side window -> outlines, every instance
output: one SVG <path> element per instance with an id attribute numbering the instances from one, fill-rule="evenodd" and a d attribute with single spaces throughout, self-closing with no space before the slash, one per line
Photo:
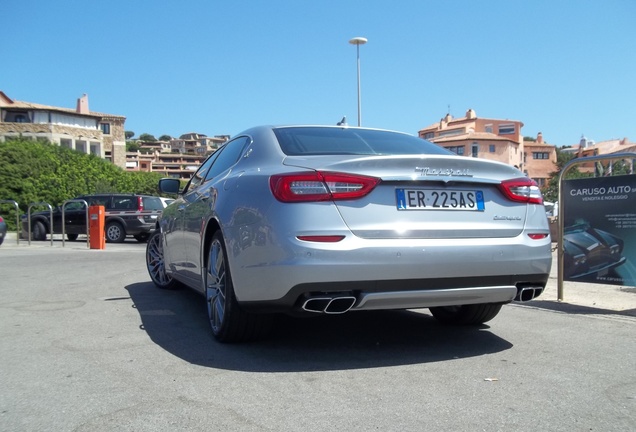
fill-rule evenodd
<path id="1" fill-rule="evenodd" d="M 110 207 L 110 202 L 109 197 L 103 196 L 95 196 L 91 197 L 86 197 L 85 199 L 88 203 L 89 206 L 96 206 L 101 205 L 105 207 L 105 209 L 111 208 Z"/>
<path id="2" fill-rule="evenodd" d="M 249 141 L 249 137 L 239 137 L 225 144 L 221 149 L 217 150 L 220 154 L 208 172 L 206 177 L 206 181 L 212 179 L 236 164 L 240 157 L 246 145 Z"/>
<path id="3" fill-rule="evenodd" d="M 190 191 L 198 186 L 205 181 L 207 172 L 214 161 L 220 155 L 218 150 L 206 159 L 199 169 L 195 173 L 186 187 L 183 192 L 184 194 Z"/>
<path id="4" fill-rule="evenodd" d="M 69 211 L 73 210 L 77 211 L 78 210 L 83 210 L 84 208 L 84 204 L 81 202 L 68 202 L 65 207 L 65 211 Z"/>
<path id="5" fill-rule="evenodd" d="M 133 198 L 131 197 L 116 197 L 114 200 L 113 205 L 113 209 L 118 210 L 132 210 L 136 209 L 136 207 L 133 202 Z"/>
<path id="6" fill-rule="evenodd" d="M 163 206 L 161 201 L 160 198 L 156 197 L 146 196 L 147 197 L 142 197 L 143 202 L 143 206 L 145 210 L 163 210 Z"/>

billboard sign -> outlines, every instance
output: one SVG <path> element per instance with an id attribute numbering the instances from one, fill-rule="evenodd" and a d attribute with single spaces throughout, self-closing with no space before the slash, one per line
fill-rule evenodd
<path id="1" fill-rule="evenodd" d="M 560 215 L 563 219 L 563 280 L 617 285 L 636 286 L 636 174 L 618 176 L 565 180 L 562 186 L 562 199 Z"/>

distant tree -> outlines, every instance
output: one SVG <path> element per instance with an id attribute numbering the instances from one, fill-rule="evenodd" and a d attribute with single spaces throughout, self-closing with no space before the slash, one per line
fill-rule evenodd
<path id="1" fill-rule="evenodd" d="M 138 151 L 140 147 L 137 141 L 126 141 L 126 151 L 130 152 L 134 152 Z"/>
<path id="2" fill-rule="evenodd" d="M 564 152 L 565 147 L 562 148 L 556 147 L 557 157 L 557 171 L 551 173 L 551 176 L 547 186 L 543 188 L 542 193 L 545 201 L 554 202 L 558 200 L 559 186 L 559 177 L 562 170 L 568 162 L 575 158 L 575 154 L 568 152 Z M 586 178 L 593 175 L 590 173 L 581 173 L 576 166 L 570 169 L 566 175 L 566 179 Z"/>
<path id="3" fill-rule="evenodd" d="M 157 141 L 157 140 L 153 135 L 146 133 L 139 135 L 139 140 L 142 141 L 149 142 L 153 141 Z"/>
<path id="4" fill-rule="evenodd" d="M 169 135 L 165 135 L 165 134 L 159 137 L 159 141 L 169 141 L 173 138 Z"/>
<path id="5" fill-rule="evenodd" d="M 132 131 L 125 131 L 125 136 L 126 140 L 130 140 L 133 136 L 134 138 L 135 133 Z"/>

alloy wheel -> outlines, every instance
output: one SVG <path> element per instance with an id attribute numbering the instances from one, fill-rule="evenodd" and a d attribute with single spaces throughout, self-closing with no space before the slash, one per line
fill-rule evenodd
<path id="1" fill-rule="evenodd" d="M 152 235 L 148 242 L 146 256 L 147 266 L 151 277 L 156 284 L 160 286 L 168 286 L 172 282 L 172 278 L 166 274 L 163 252 L 163 245 L 160 232 Z"/>
<path id="2" fill-rule="evenodd" d="M 226 267 L 224 254 L 222 245 L 218 239 L 214 239 L 211 245 L 207 269 L 206 286 L 206 295 L 208 315 L 213 332 L 217 334 L 220 332 L 225 318 L 226 308 Z"/>

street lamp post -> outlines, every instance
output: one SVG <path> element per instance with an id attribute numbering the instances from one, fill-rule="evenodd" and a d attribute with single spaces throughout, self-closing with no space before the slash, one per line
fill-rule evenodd
<path id="1" fill-rule="evenodd" d="M 357 57 L 357 83 L 358 105 L 358 126 L 361 127 L 361 97 L 360 74 L 360 57 L 359 53 L 360 45 L 367 43 L 367 39 L 362 37 L 355 37 L 348 42 L 351 44 L 356 45 Z"/>

